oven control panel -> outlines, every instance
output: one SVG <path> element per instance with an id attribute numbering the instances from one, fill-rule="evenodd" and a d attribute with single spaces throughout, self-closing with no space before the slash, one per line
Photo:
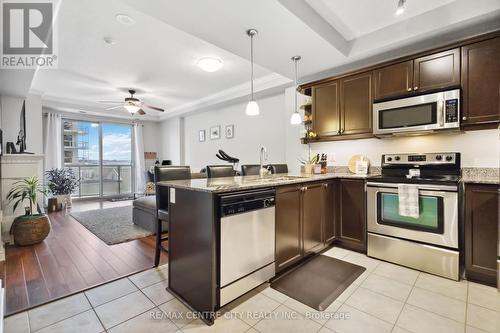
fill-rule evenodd
<path id="1" fill-rule="evenodd" d="M 449 152 L 440 152 L 438 153 L 426 153 L 404 154 L 384 154 L 382 157 L 382 164 L 396 164 L 394 165 L 403 164 L 419 165 L 440 164 L 455 164 L 457 161 L 459 153 Z"/>

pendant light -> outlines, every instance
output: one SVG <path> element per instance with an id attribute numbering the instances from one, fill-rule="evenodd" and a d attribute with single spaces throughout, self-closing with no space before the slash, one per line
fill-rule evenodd
<path id="1" fill-rule="evenodd" d="M 398 15 L 398 16 L 403 14 L 405 10 L 405 4 L 406 0 L 398 0 L 398 4 L 397 6 L 396 13 L 394 14 Z"/>
<path id="2" fill-rule="evenodd" d="M 260 111 L 259 107 L 257 103 L 254 99 L 254 70 L 253 49 L 253 40 L 254 36 L 259 32 L 255 29 L 248 29 L 246 32 L 249 37 L 250 37 L 251 43 L 251 56 L 250 54 L 251 62 L 251 99 L 248 103 L 246 107 L 246 114 L 250 116 L 254 116 L 259 115 Z"/>
<path id="3" fill-rule="evenodd" d="M 297 93 L 298 85 L 298 80 L 297 75 L 298 77 L 298 72 L 297 68 L 298 62 L 301 58 L 301 56 L 294 56 L 290 59 L 295 62 L 294 63 L 295 77 L 294 104 L 294 111 L 291 116 L 290 121 L 291 125 L 298 125 L 302 123 L 302 119 L 298 111 L 298 91 Z"/>

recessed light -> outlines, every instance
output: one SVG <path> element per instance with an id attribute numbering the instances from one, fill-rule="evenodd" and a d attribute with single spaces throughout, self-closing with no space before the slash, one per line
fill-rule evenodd
<path id="1" fill-rule="evenodd" d="M 116 16 L 116 20 L 120 23 L 125 25 L 129 25 L 129 26 L 134 24 L 135 22 L 135 21 L 132 17 L 125 14 L 117 14 Z"/>
<path id="2" fill-rule="evenodd" d="M 114 45 L 116 44 L 116 40 L 111 37 L 104 37 L 103 40 L 106 44 L 110 45 Z"/>
<path id="3" fill-rule="evenodd" d="M 205 71 L 208 72 L 215 72 L 219 70 L 223 67 L 223 62 L 221 59 L 212 57 L 205 57 L 198 60 L 197 65 L 199 67 Z"/>

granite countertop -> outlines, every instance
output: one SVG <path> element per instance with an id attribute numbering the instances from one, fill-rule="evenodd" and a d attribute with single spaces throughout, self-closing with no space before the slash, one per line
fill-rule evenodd
<path id="1" fill-rule="evenodd" d="M 465 183 L 490 184 L 500 185 L 500 168 L 462 168 L 462 176 L 461 181 Z"/>
<path id="2" fill-rule="evenodd" d="M 159 182 L 158 185 L 176 188 L 215 193 L 220 193 L 261 188 L 268 187 L 272 187 L 318 181 L 339 178 L 364 179 L 378 175 L 378 173 L 370 173 L 367 175 L 358 175 L 350 173 L 339 172 L 334 173 L 318 174 L 295 174 L 291 173 L 285 174 L 278 174 L 261 177 L 259 176 L 245 176 L 198 179 L 193 179 L 170 181 Z"/>

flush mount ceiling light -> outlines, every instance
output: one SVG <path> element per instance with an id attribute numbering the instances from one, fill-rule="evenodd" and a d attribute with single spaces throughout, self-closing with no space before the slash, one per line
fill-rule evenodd
<path id="1" fill-rule="evenodd" d="M 129 25 L 129 26 L 134 24 L 135 22 L 135 21 L 132 17 L 125 14 L 117 14 L 115 17 L 118 22 L 124 25 Z"/>
<path id="2" fill-rule="evenodd" d="M 294 56 L 290 59 L 294 62 L 295 77 L 294 84 L 295 82 L 294 101 L 294 111 L 291 116 L 290 121 L 291 125 L 298 125 L 302 123 L 302 119 L 298 111 L 298 71 L 297 66 L 298 68 L 298 62 L 301 58 L 301 56 Z"/>
<path id="3" fill-rule="evenodd" d="M 247 34 L 250 38 L 250 48 L 251 70 L 251 99 L 248 103 L 246 109 L 246 114 L 250 116 L 252 116 L 259 115 L 260 111 L 259 107 L 257 103 L 254 99 L 254 72 L 253 49 L 253 40 L 254 36 L 259 32 L 255 29 L 248 29 L 246 32 Z"/>
<path id="4" fill-rule="evenodd" d="M 395 14 L 399 16 L 399 15 L 403 14 L 405 10 L 405 6 L 406 0 L 398 0 L 398 3 L 397 8 Z"/>
<path id="5" fill-rule="evenodd" d="M 223 62 L 221 59 L 212 57 L 206 57 L 199 59 L 197 62 L 197 66 L 203 70 L 207 72 L 215 72 L 219 70 L 223 67 Z"/>

